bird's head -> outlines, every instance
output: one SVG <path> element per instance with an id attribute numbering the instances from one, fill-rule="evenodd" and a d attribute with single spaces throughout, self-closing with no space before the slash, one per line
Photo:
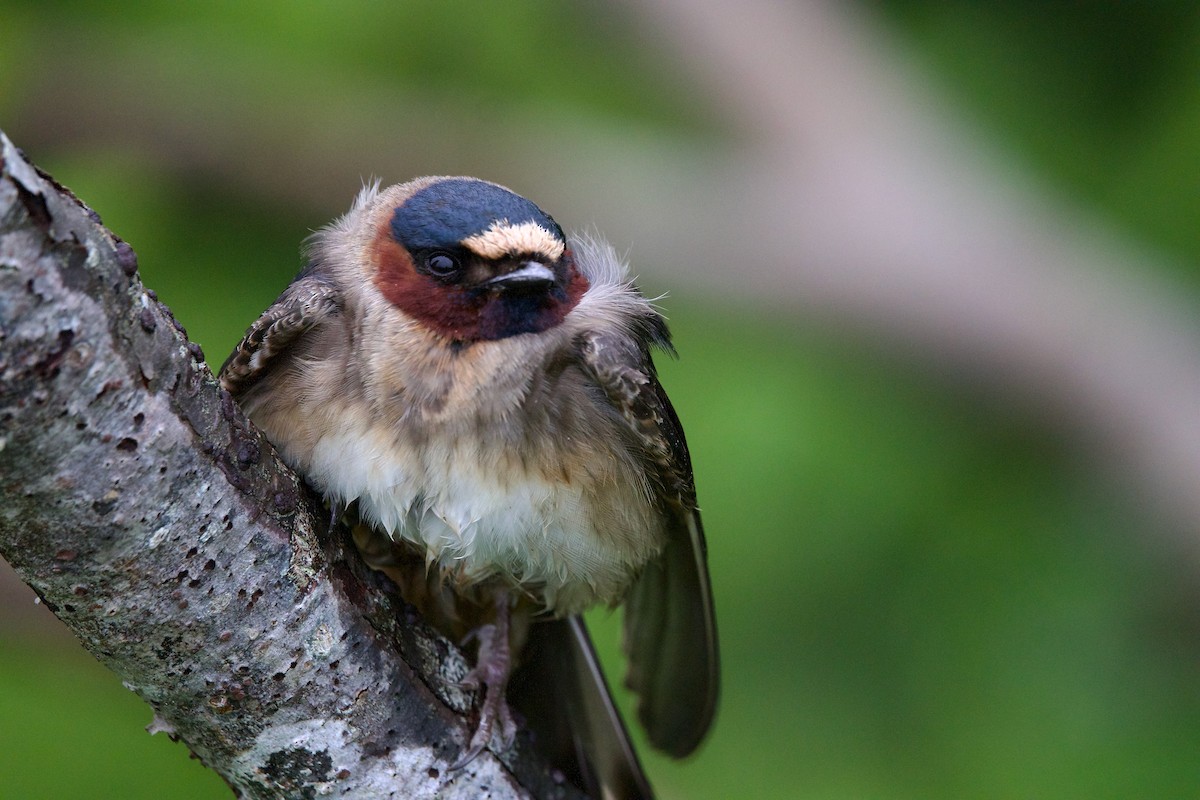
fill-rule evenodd
<path id="1" fill-rule="evenodd" d="M 370 237 L 360 249 L 370 280 L 383 298 L 410 318 L 451 342 L 471 342 L 544 331 L 560 323 L 589 287 L 586 277 L 579 271 L 559 225 L 537 205 L 499 185 L 468 177 L 421 178 L 377 193 L 362 218 Z"/>

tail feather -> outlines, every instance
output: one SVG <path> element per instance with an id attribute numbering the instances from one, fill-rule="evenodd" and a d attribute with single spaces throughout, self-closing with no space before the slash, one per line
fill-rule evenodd
<path id="1" fill-rule="evenodd" d="M 508 699 L 525 717 L 536 738 L 536 747 L 569 779 L 594 797 L 615 800 L 649 800 L 653 794 L 610 693 L 582 618 L 575 616 L 560 620 L 539 621 L 533 624 L 521 656 L 522 662 L 509 684 Z"/>

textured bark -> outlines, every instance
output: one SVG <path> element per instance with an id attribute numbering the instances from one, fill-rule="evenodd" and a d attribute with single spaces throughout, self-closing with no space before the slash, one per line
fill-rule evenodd
<path id="1" fill-rule="evenodd" d="M 151 730 L 181 740 L 240 795 L 259 798 L 340 795 L 375 797 L 569 797 L 522 739 L 502 760 L 487 752 L 463 770 L 448 770 L 469 736 L 471 696 L 453 684 L 467 669 L 461 655 L 387 591 L 386 579 L 364 568 L 342 530 L 330 531 L 321 506 L 217 385 L 197 346 L 137 276 L 135 254 L 70 193 L 39 172 L 0 133 L 0 553 L 94 655 L 155 709 Z"/>

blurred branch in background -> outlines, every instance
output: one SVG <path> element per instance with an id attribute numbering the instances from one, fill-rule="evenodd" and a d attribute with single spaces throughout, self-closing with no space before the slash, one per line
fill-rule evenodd
<path id="1" fill-rule="evenodd" d="M 715 107 L 736 132 L 733 147 L 612 129 L 597 118 L 568 121 L 516 101 L 515 108 L 490 108 L 467 126 L 468 111 L 434 95 L 328 79 L 306 84 L 303 101 L 267 103 L 268 83 L 245 84 L 243 73 L 220 76 L 228 85 L 184 81 L 153 67 L 159 51 L 98 53 L 86 50 L 43 71 L 18 116 L 21 134 L 48 145 L 80 138 L 136 150 L 163 170 L 205 174 L 267 204 L 301 204 L 330 218 L 352 191 L 346 176 L 421 174 L 447 160 L 482 174 L 520 175 L 519 188 L 569 220 L 603 219 L 610 238 L 635 242 L 637 262 L 652 263 L 672 282 L 764 305 L 779 317 L 854 330 L 889 347 L 904 346 L 937 368 L 949 367 L 1021 402 L 1043 403 L 1094 444 L 1112 466 L 1114 478 L 1185 531 L 1200 530 L 1200 302 L 1195 294 L 1169 282 L 1148 253 L 1106 231 L 989 156 L 944 113 L 882 34 L 848 4 L 759 0 L 736 3 L 657 0 L 625 7 L 645 20 L 640 32 L 686 68 L 701 107 Z"/>
<path id="2" fill-rule="evenodd" d="M 1185 529 L 1193 556 L 1200 552 L 1200 295 L 1166 279 L 1151 255 L 1112 235 L 987 158 L 942 112 L 875 30 L 843 4 L 815 2 L 784 4 L 762 0 L 734 5 L 661 0 L 646 7 L 657 9 L 662 35 L 720 97 L 732 116 L 757 135 L 737 170 L 683 198 L 660 198 L 663 207 L 681 209 L 673 229 L 687 231 L 671 264 L 706 264 L 705 278 L 793 311 L 861 327 L 882 341 L 901 340 L 934 363 L 946 361 L 999 392 L 1033 395 L 1048 402 L 1108 457 L 1118 478 Z"/>

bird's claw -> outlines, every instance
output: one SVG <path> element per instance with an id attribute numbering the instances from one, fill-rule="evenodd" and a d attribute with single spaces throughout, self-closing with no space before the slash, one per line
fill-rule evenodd
<path id="1" fill-rule="evenodd" d="M 511 748 L 516 740 L 517 726 L 505 701 L 503 687 L 494 688 L 485 685 L 485 697 L 481 708 L 479 723 L 466 748 L 457 760 L 449 768 L 455 770 L 463 768 L 481 754 L 492 741 L 494 736 L 498 738 L 498 752 L 504 752 Z"/>
<path id="2" fill-rule="evenodd" d="M 485 624 L 471 631 L 463 642 L 478 640 L 478 648 L 475 666 L 458 683 L 464 688 L 483 689 L 483 701 L 481 705 L 479 723 L 464 752 L 450 769 L 460 769 L 476 758 L 491 742 L 495 734 L 499 739 L 499 753 L 510 749 L 515 742 L 517 727 L 506 702 L 505 695 L 511 664 L 508 635 L 508 615 L 507 598 L 502 594 L 497 603 L 497 616 L 495 624 Z"/>

